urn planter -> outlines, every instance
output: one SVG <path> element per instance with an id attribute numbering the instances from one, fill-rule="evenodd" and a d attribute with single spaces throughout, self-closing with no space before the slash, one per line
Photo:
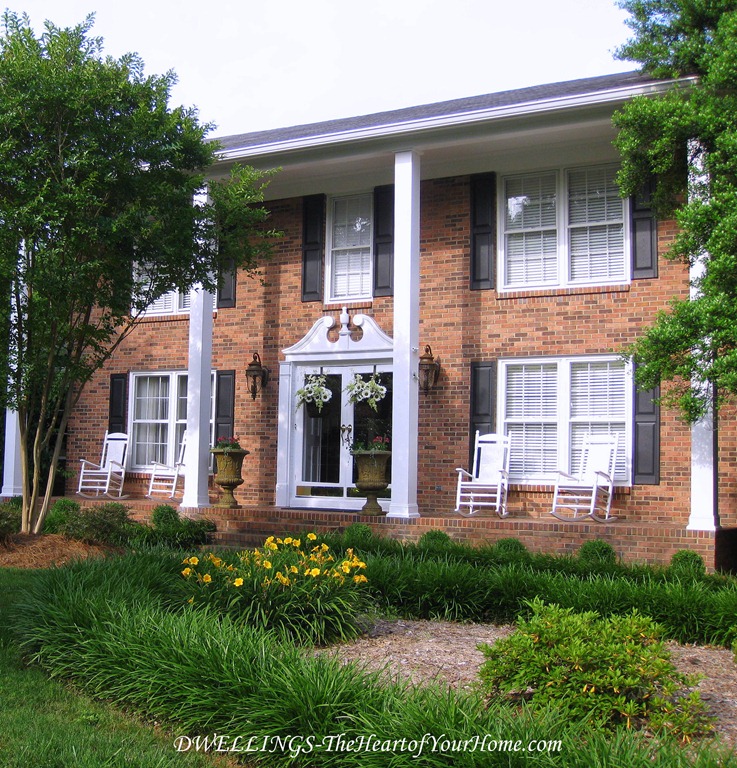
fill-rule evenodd
<path id="1" fill-rule="evenodd" d="M 377 494 L 388 487 L 387 474 L 387 464 L 391 457 L 391 451 L 368 451 L 354 450 L 351 451 L 356 463 L 358 475 L 355 485 L 358 490 L 365 494 L 367 500 L 361 511 L 367 515 L 381 515 L 385 514 L 377 499 Z"/>
<path id="2" fill-rule="evenodd" d="M 223 494 L 216 506 L 222 508 L 240 508 L 233 494 L 234 489 L 241 485 L 244 481 L 241 475 L 243 460 L 250 453 L 248 450 L 235 448 L 221 449 L 216 448 L 210 450 L 216 459 L 216 473 L 213 481 L 222 488 Z"/>

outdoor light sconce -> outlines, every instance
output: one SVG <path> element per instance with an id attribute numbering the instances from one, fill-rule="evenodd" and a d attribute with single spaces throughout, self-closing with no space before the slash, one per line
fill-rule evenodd
<path id="1" fill-rule="evenodd" d="M 269 373 L 269 369 L 262 365 L 260 357 L 258 353 L 254 353 L 252 361 L 248 365 L 246 371 L 246 375 L 248 382 L 249 390 L 253 399 L 255 399 L 259 391 L 268 384 Z"/>
<path id="2" fill-rule="evenodd" d="M 424 353 L 420 356 L 419 363 L 419 385 L 422 391 L 428 392 L 436 386 L 440 371 L 440 360 L 433 357 L 432 351 L 430 345 L 426 345 Z"/>

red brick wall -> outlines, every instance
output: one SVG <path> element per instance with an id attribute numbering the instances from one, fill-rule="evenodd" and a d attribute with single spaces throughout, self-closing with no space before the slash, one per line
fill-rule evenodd
<path id="1" fill-rule="evenodd" d="M 499 295 L 495 290 L 469 291 L 469 177 L 425 181 L 422 186 L 420 344 L 430 344 L 442 367 L 438 389 L 421 395 L 419 441 L 419 502 L 421 513 L 430 515 L 453 510 L 455 467 L 468 464 L 470 366 L 473 361 L 539 355 L 571 355 L 617 352 L 634 338 L 674 296 L 688 295 L 687 267 L 660 258 L 659 277 L 606 288 L 549 290 Z M 270 225 L 284 233 L 263 271 L 263 282 L 241 274 L 237 288 L 237 308 L 219 310 L 214 320 L 213 368 L 237 370 L 235 433 L 251 452 L 244 465 L 244 485 L 235 493 L 241 503 L 251 505 L 273 504 L 276 472 L 278 400 L 278 367 L 282 350 L 300 340 L 322 313 L 337 316 L 341 308 L 301 300 L 301 199 L 273 202 Z M 107 420 L 109 373 L 187 368 L 187 318 L 172 320 L 158 319 L 143 323 L 122 346 L 106 368 L 90 384 L 71 423 L 69 446 L 70 469 L 77 469 L 79 456 L 96 456 Z M 661 434 L 661 483 L 657 486 L 638 486 L 616 495 L 616 512 L 630 524 L 660 521 L 686 527 L 690 503 L 690 430 L 673 412 L 663 408 Z M 540 516 L 549 509 L 551 489 L 513 491 L 510 500 L 511 516 Z M 255 400 L 251 399 L 244 373 L 254 351 L 273 374 L 270 384 Z M 367 304 L 351 305 L 348 311 L 372 314 L 385 332 L 392 333 L 392 298 L 378 298 Z M 729 476 L 722 489 L 723 524 L 737 525 L 737 483 Z M 737 452 L 734 430 L 723 428 L 720 468 L 726 477 Z M 664 253 L 674 234 L 672 223 L 659 225 L 659 248 Z"/>

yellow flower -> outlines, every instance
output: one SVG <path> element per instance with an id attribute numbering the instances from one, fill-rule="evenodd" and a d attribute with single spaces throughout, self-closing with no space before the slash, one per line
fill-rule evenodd
<path id="1" fill-rule="evenodd" d="M 322 552 L 324 552 L 328 551 L 329 548 L 327 544 L 323 543 L 320 548 Z"/>
<path id="2" fill-rule="evenodd" d="M 301 545 L 301 540 L 299 539 L 294 539 L 292 542 L 292 543 L 295 548 L 299 548 Z"/>
<path id="3" fill-rule="evenodd" d="M 231 564 L 227 566 L 227 570 L 229 571 L 233 571 L 235 569 L 233 565 Z"/>
<path id="4" fill-rule="evenodd" d="M 286 537 L 283 541 L 284 544 L 287 545 L 292 543 L 293 539 L 292 537 Z"/>
<path id="5" fill-rule="evenodd" d="M 274 541 L 275 539 L 276 538 L 272 535 L 265 540 L 266 545 Z"/>
<path id="6" fill-rule="evenodd" d="M 211 561 L 216 568 L 218 568 L 222 565 L 222 561 L 220 558 L 216 557 L 211 557 Z"/>
<path id="7" fill-rule="evenodd" d="M 275 551 L 278 549 L 278 545 L 274 542 L 270 542 L 265 545 L 265 547 L 273 551 Z"/>
<path id="8" fill-rule="evenodd" d="M 347 574 L 349 573 L 351 569 L 350 564 L 346 561 L 344 561 L 340 566 L 342 571 Z"/>
<path id="9" fill-rule="evenodd" d="M 316 577 L 320 575 L 320 571 L 321 572 L 319 568 L 313 568 L 312 570 L 311 568 L 310 574 L 312 577 Z"/>
<path id="10" fill-rule="evenodd" d="M 268 560 L 264 560 L 262 564 L 265 569 L 271 569 L 272 567 L 272 563 L 269 561 Z"/>
<path id="11" fill-rule="evenodd" d="M 244 582 L 243 578 L 239 577 L 234 580 L 233 585 L 236 587 L 240 587 L 242 586 Z"/>
<path id="12" fill-rule="evenodd" d="M 291 567 L 290 565 L 290 572 L 294 574 L 298 573 L 298 569 L 296 566 L 292 565 Z"/>
<path id="13" fill-rule="evenodd" d="M 188 567 L 184 569 L 181 572 L 183 576 L 188 577 L 191 575 L 192 571 L 192 569 Z"/>
<path id="14" fill-rule="evenodd" d="M 204 574 L 203 578 L 203 582 L 206 583 L 210 583 L 212 580 L 212 578 L 210 574 Z"/>
<path id="15" fill-rule="evenodd" d="M 195 556 L 191 556 L 188 561 L 190 565 L 195 565 L 195 566 L 199 564 L 199 558 Z"/>
<path id="16" fill-rule="evenodd" d="M 308 533 L 306 538 L 310 541 L 312 541 L 316 540 L 317 536 L 313 533 Z"/>
<path id="17" fill-rule="evenodd" d="M 360 574 L 355 576 L 354 575 L 353 580 L 356 584 L 361 583 L 365 583 L 368 581 L 365 575 Z"/>

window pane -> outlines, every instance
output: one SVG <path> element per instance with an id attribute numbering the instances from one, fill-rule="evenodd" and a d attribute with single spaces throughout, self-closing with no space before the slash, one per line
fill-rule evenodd
<path id="1" fill-rule="evenodd" d="M 533 418 L 538 417 L 555 418 L 557 413 L 557 366 L 553 364 L 522 364 L 507 366 L 506 393 L 506 418 L 510 419 Z"/>
<path id="2" fill-rule="evenodd" d="M 541 476 L 553 473 L 558 469 L 557 448 L 557 424 L 510 424 L 506 430 L 510 438 L 510 476 Z"/>
<path id="3" fill-rule="evenodd" d="M 372 197 L 366 194 L 333 199 L 330 292 L 333 299 L 370 296 L 372 291 L 372 268 L 371 253 L 372 231 Z"/>
<path id="4" fill-rule="evenodd" d="M 552 173 L 539 176 L 529 176 L 505 179 L 505 282 L 508 286 L 545 283 L 554 283 L 558 281 L 558 248 L 556 194 L 556 175 Z"/>
<path id="5" fill-rule="evenodd" d="M 568 204 L 570 279 L 574 281 L 583 281 L 621 279 L 625 277 L 624 240 L 624 202 L 620 196 L 615 182 L 616 168 L 579 169 L 568 173 Z"/>

